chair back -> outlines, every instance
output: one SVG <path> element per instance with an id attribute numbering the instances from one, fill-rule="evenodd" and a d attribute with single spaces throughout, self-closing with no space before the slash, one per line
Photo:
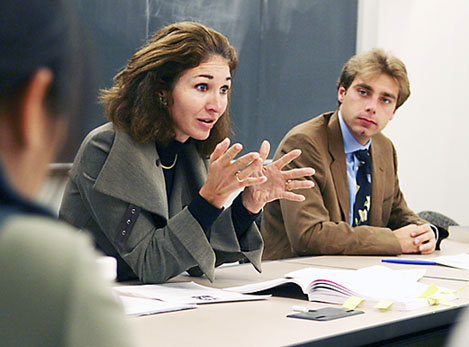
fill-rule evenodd
<path id="1" fill-rule="evenodd" d="M 69 172 L 72 166 L 72 163 L 52 163 L 49 167 L 49 174 L 38 195 L 37 200 L 40 204 L 47 206 L 49 208 L 58 216 L 58 213 L 64 192 L 69 179 Z"/>

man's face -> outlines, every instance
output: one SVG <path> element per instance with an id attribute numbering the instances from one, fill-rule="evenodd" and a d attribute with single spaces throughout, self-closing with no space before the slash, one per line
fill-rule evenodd
<path id="1" fill-rule="evenodd" d="M 380 74 L 365 78 L 357 75 L 347 91 L 343 86 L 339 86 L 338 95 L 338 99 L 341 103 L 339 108 L 344 121 L 354 138 L 364 146 L 372 136 L 380 132 L 394 116 L 399 89 L 397 82 L 390 76 L 386 74 Z"/>

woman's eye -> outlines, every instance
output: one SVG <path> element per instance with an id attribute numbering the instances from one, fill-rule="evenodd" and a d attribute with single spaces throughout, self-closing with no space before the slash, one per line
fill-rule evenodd
<path id="1" fill-rule="evenodd" d="M 222 94 L 227 94 L 229 90 L 229 86 L 224 86 L 220 88 L 221 95 Z"/>
<path id="2" fill-rule="evenodd" d="M 201 91 L 206 91 L 208 87 L 207 88 L 207 84 L 203 83 L 199 84 L 196 85 L 196 89 L 197 89 Z"/>

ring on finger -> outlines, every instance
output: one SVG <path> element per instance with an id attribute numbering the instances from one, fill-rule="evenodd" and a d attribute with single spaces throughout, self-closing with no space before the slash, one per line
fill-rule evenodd
<path id="1" fill-rule="evenodd" d="M 291 191 L 292 190 L 290 186 L 291 180 L 289 179 L 287 180 L 286 180 L 285 184 L 285 188 L 287 191 Z"/>
<path id="2" fill-rule="evenodd" d="M 240 183 L 244 182 L 242 181 L 244 180 L 239 178 L 240 170 L 239 170 L 235 173 L 235 177 L 238 182 Z"/>

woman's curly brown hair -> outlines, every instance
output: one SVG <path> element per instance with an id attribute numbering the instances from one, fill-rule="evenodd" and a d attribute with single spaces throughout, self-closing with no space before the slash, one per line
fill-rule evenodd
<path id="1" fill-rule="evenodd" d="M 158 94 L 162 91 L 167 91 L 170 95 L 180 75 L 188 69 L 196 67 L 214 55 L 222 56 L 227 62 L 232 74 L 237 65 L 237 56 L 234 49 L 223 35 L 210 28 L 196 22 L 180 22 L 165 27 L 157 31 L 140 50 L 131 57 L 127 65 L 113 78 L 114 84 L 110 89 L 102 89 L 100 95 L 100 102 L 105 105 L 105 116 L 119 128 L 127 132 L 135 142 L 157 141 L 164 144 L 175 138 L 175 134 L 173 122 L 167 108 L 159 102 Z M 200 154 L 205 157 L 212 152 L 216 144 L 231 133 L 231 123 L 228 107 L 211 131 L 208 139 L 199 143 L 198 148 Z M 169 97 L 168 104 L 173 101 Z"/>

